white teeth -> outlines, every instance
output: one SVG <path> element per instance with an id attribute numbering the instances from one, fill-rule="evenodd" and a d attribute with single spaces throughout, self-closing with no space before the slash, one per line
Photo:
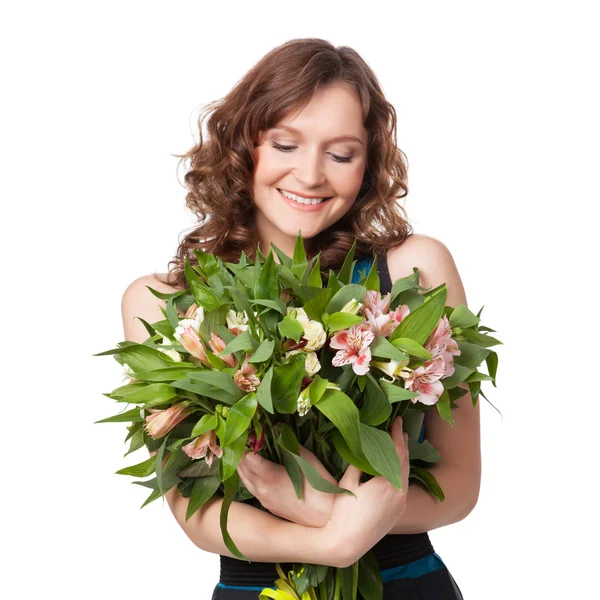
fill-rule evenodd
<path id="1" fill-rule="evenodd" d="M 293 194 L 284 190 L 279 190 L 283 195 L 297 202 L 304 204 L 309 204 L 314 205 L 322 202 L 326 199 L 324 198 L 319 199 L 317 198 L 312 199 L 304 198 L 295 194 Z"/>

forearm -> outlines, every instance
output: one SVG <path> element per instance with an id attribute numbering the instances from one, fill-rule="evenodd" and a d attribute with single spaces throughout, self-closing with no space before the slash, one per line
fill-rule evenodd
<path id="1" fill-rule="evenodd" d="M 479 491 L 479 477 L 474 473 L 461 470 L 456 467 L 437 465 L 429 469 L 438 482 L 444 493 L 445 498 L 442 502 L 435 498 L 419 483 L 413 483 L 409 486 L 406 509 L 399 517 L 388 534 L 409 534 L 422 533 L 454 523 L 463 519 L 469 514 L 476 504 Z"/>
<path id="2" fill-rule="evenodd" d="M 229 507 L 227 523 L 227 530 L 239 551 L 253 562 L 279 562 L 325 564 L 330 557 L 327 551 L 322 529 L 307 527 L 282 519 L 245 503 L 233 501 Z M 223 498 L 215 495 L 197 511 L 186 523 L 184 519 L 190 499 L 180 496 L 176 487 L 167 492 L 166 498 L 177 521 L 191 541 L 205 551 L 236 558 L 225 545 L 220 526 L 220 515 Z"/>

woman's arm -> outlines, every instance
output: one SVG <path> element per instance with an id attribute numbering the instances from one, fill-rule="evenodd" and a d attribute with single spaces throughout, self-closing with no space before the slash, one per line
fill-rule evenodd
<path id="1" fill-rule="evenodd" d="M 233 501 L 228 512 L 227 530 L 240 552 L 254 562 L 294 562 L 332 565 L 325 530 L 301 525 L 284 520 L 245 503 Z M 234 557 L 225 545 L 220 528 L 220 514 L 223 498 L 215 496 L 205 503 L 186 523 L 185 518 L 189 500 L 180 495 L 179 489 L 175 486 L 164 495 L 178 523 L 192 542 L 205 551 Z M 124 293 L 121 306 L 125 339 L 142 344 L 149 336 L 141 321 L 135 317 L 140 317 L 151 323 L 165 319 L 159 307 L 165 306 L 165 302 L 155 297 L 145 286 L 167 293 L 172 293 L 178 290 L 161 284 L 153 275 L 138 278 L 128 286 Z"/>
<path id="2" fill-rule="evenodd" d="M 410 485 L 407 498 L 407 508 L 390 530 L 390 534 L 405 534 L 426 532 L 462 520 L 472 511 L 478 500 L 481 476 L 480 423 L 479 403 L 473 408 L 468 385 L 460 384 L 468 392 L 456 401 L 458 408 L 452 411 L 454 422 L 453 427 L 441 418 L 435 408 L 425 414 L 425 427 L 427 439 L 439 450 L 442 460 L 429 468 L 447 497 L 441 502 L 434 498 L 418 484 Z M 420 234 L 413 234 L 404 242 L 388 252 L 388 264 L 392 280 L 412 274 L 413 266 L 418 266 L 421 286 L 434 288 L 445 282 L 447 287 L 446 305 L 455 307 L 461 304 L 467 305 L 465 290 L 453 258 L 447 247 L 437 239 Z"/>

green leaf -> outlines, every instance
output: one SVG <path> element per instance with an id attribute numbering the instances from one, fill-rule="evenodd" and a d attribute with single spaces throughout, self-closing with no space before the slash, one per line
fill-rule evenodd
<path id="1" fill-rule="evenodd" d="M 298 279 L 302 280 L 307 264 L 307 258 L 303 240 L 302 241 L 301 231 L 299 228 L 298 233 L 296 238 L 291 268 L 292 272 Z"/>
<path id="2" fill-rule="evenodd" d="M 285 304 L 278 298 L 275 300 L 260 298 L 256 298 L 251 300 L 251 304 L 255 305 L 254 304 L 272 309 L 278 312 L 283 315 L 286 315 L 287 309 Z"/>
<path id="3" fill-rule="evenodd" d="M 307 315 L 310 319 L 322 322 L 324 313 L 334 293 L 333 289 L 327 288 L 306 301 L 303 307 Z"/>
<path id="4" fill-rule="evenodd" d="M 419 440 L 424 418 L 424 412 L 409 407 L 403 414 L 402 406 L 399 411 L 402 415 L 403 430 L 408 434 L 409 439 Z"/>
<path id="5" fill-rule="evenodd" d="M 356 262 L 354 258 L 356 247 L 356 237 L 353 242 L 351 247 L 346 255 L 345 259 L 337 275 L 337 280 L 343 284 L 350 284 L 354 268 Z M 360 298 L 356 298 L 360 301 L 364 296 L 364 292 Z M 328 310 L 329 313 L 334 312 L 334 310 Z M 346 303 L 344 302 L 341 306 L 342 306 Z"/>
<path id="6" fill-rule="evenodd" d="M 409 479 L 414 479 L 423 484 L 429 493 L 439 500 L 442 501 L 446 498 L 435 477 L 426 469 L 418 467 L 411 467 Z"/>
<path id="7" fill-rule="evenodd" d="M 364 321 L 364 317 L 343 312 L 335 312 L 328 317 L 325 323 L 326 327 L 331 333 L 339 330 L 346 329 L 352 326 L 360 323 Z"/>
<path id="8" fill-rule="evenodd" d="M 327 389 L 318 403 L 315 408 L 321 412 L 329 420 L 334 423 L 344 438 L 350 450 L 354 456 L 359 457 L 363 455 L 359 426 L 359 413 L 358 409 L 350 397 L 340 391 L 331 389 Z"/>
<path id="9" fill-rule="evenodd" d="M 289 356 L 283 364 L 273 367 L 273 373 L 271 385 L 271 396 L 273 400 L 274 407 L 277 412 L 285 414 L 292 414 L 297 412 L 297 402 L 301 389 L 301 385 L 305 370 L 306 353 L 301 352 L 296 354 Z"/>
<path id="10" fill-rule="evenodd" d="M 378 335 L 369 346 L 372 356 L 382 358 L 387 358 L 399 361 L 407 360 L 409 356 L 400 350 L 392 343 L 382 335 Z"/>
<path id="11" fill-rule="evenodd" d="M 328 380 L 321 377 L 317 374 L 314 375 L 313 381 L 309 384 L 308 389 L 309 398 L 311 406 L 315 405 L 319 402 L 327 388 Z"/>
<path id="12" fill-rule="evenodd" d="M 176 381 L 171 384 L 174 387 L 202 396 L 215 399 L 227 405 L 233 405 L 237 399 L 243 395 L 243 391 L 238 389 L 235 396 L 228 392 L 207 383 L 193 381 L 188 378 Z"/>
<path id="13" fill-rule="evenodd" d="M 450 400 L 448 392 L 445 388 L 444 391 L 436 403 L 436 405 L 438 412 L 442 418 L 444 420 L 449 423 L 453 426 L 454 422 L 451 411 Z"/>
<path id="14" fill-rule="evenodd" d="M 236 399 L 240 397 L 243 393 L 233 380 L 232 376 L 226 372 L 205 370 L 207 371 L 197 371 L 189 374 L 188 379 L 195 381 L 207 383 L 225 391 Z"/>
<path id="15" fill-rule="evenodd" d="M 240 552 L 227 531 L 227 524 L 229 508 L 234 498 L 239 486 L 239 476 L 235 470 L 234 470 L 233 474 L 223 482 L 225 490 L 224 497 L 221 507 L 220 516 L 220 524 L 222 536 L 225 543 L 230 552 L 239 558 L 251 562 L 247 557 Z"/>
<path id="16" fill-rule="evenodd" d="M 431 463 L 440 461 L 441 457 L 438 450 L 430 444 L 429 440 L 424 440 L 421 444 L 416 440 L 409 437 L 408 442 L 408 446 L 409 456 L 411 460 L 420 460 Z"/>
<path id="17" fill-rule="evenodd" d="M 278 322 L 278 328 L 280 333 L 282 337 L 287 337 L 293 339 L 297 343 L 299 342 L 300 338 L 304 333 L 304 329 L 300 322 L 297 319 L 290 316 L 285 316 L 282 321 Z"/>
<path id="18" fill-rule="evenodd" d="M 213 496 L 220 486 L 221 481 L 219 475 L 197 478 L 194 483 L 186 512 L 185 521 L 187 522 L 191 516 Z"/>
<path id="19" fill-rule="evenodd" d="M 129 410 L 107 418 L 94 422 L 94 424 L 98 423 L 131 422 L 143 422 L 144 420 L 140 413 L 140 408 L 135 408 L 130 410 Z"/>
<path id="20" fill-rule="evenodd" d="M 147 407 L 152 407 L 161 405 L 167 403 L 177 396 L 177 390 L 170 385 L 165 383 L 153 383 L 147 385 L 143 388 L 139 389 L 127 399 L 128 402 L 134 404 L 143 404 Z"/>
<path id="21" fill-rule="evenodd" d="M 461 304 L 455 307 L 449 318 L 449 322 L 452 328 L 457 327 L 464 329 L 478 325 L 480 323 L 480 319 L 470 311 L 466 305 Z"/>
<path id="22" fill-rule="evenodd" d="M 460 354 L 454 357 L 455 362 L 471 369 L 476 369 L 493 351 L 483 348 L 479 345 L 464 341 L 458 343 Z"/>
<path id="23" fill-rule="evenodd" d="M 465 378 L 465 382 L 469 383 L 472 382 L 491 381 L 493 378 L 489 375 L 483 373 L 477 372 L 476 372 L 472 374 L 466 379 Z"/>
<path id="24" fill-rule="evenodd" d="M 274 340 L 267 339 L 262 342 L 248 360 L 249 363 L 259 363 L 264 362 L 271 358 L 274 348 Z"/>
<path id="25" fill-rule="evenodd" d="M 487 348 L 496 345 L 503 345 L 503 343 L 495 338 L 491 336 L 482 334 L 468 329 L 464 329 L 461 334 L 471 342 Z"/>
<path id="26" fill-rule="evenodd" d="M 495 388 L 496 386 L 496 379 L 498 363 L 498 357 L 497 352 L 491 351 L 488 357 L 486 357 L 486 364 L 488 369 L 488 373 L 494 378 L 492 382 Z"/>
<path id="27" fill-rule="evenodd" d="M 199 369 L 197 366 L 192 364 L 181 362 L 176 366 L 168 367 L 149 371 L 135 372 L 133 376 L 136 379 L 152 382 L 161 382 L 174 381 L 186 377 L 189 372 Z"/>
<path id="28" fill-rule="evenodd" d="M 314 287 L 321 288 L 323 287 L 322 278 L 320 270 L 320 252 L 316 257 L 315 263 L 310 273 L 308 280 L 308 285 Z"/>
<path id="29" fill-rule="evenodd" d="M 175 362 L 169 358 L 165 354 L 158 351 L 158 350 L 142 344 L 129 345 L 121 349 L 118 354 L 121 359 L 135 372 L 149 371 L 174 366 Z"/>
<path id="30" fill-rule="evenodd" d="M 443 314 L 447 292 L 446 285 L 442 284 L 429 295 L 425 297 L 424 303 L 415 309 L 406 317 L 402 321 L 395 329 L 389 338 L 390 343 L 399 338 L 409 338 L 422 345 L 425 343 L 439 322 Z"/>
<path id="31" fill-rule="evenodd" d="M 227 417 L 224 436 L 221 442 L 221 446 L 228 446 L 250 427 L 251 420 L 255 413 L 258 405 L 256 392 L 251 392 L 236 402 L 231 408 Z"/>
<path id="32" fill-rule="evenodd" d="M 192 280 L 190 283 L 190 287 L 194 297 L 196 304 L 202 306 L 206 311 L 210 311 L 218 309 L 222 305 L 221 301 L 210 288 L 200 281 Z"/>
<path id="33" fill-rule="evenodd" d="M 347 302 L 354 299 L 362 303 L 367 290 L 364 285 L 354 284 L 348 284 L 341 287 L 333 296 L 327 305 L 325 311 L 330 315 L 341 310 Z"/>
<path id="34" fill-rule="evenodd" d="M 378 273 L 377 264 L 377 256 L 374 256 L 371 265 L 370 264 L 368 275 L 366 281 L 362 284 L 369 290 L 380 291 L 380 278 Z"/>
<path id="35" fill-rule="evenodd" d="M 179 323 L 179 317 L 175 308 L 174 303 L 174 297 L 170 297 L 166 304 L 166 309 L 167 319 L 174 331 L 178 327 Z"/>
<path id="36" fill-rule="evenodd" d="M 233 338 L 225 347 L 222 352 L 217 355 L 219 356 L 240 351 L 254 352 L 258 346 L 257 342 L 247 329 Z"/>
<path id="37" fill-rule="evenodd" d="M 273 373 L 273 366 L 271 366 L 265 373 L 259 385 L 256 390 L 257 400 L 260 405 L 270 414 L 274 414 L 274 411 L 271 393 L 271 388 Z"/>
<path id="38" fill-rule="evenodd" d="M 208 431 L 216 430 L 218 420 L 216 414 L 214 413 L 212 414 L 207 414 L 203 415 L 193 428 L 191 433 L 191 437 L 195 437 L 200 436 Z"/>
<path id="39" fill-rule="evenodd" d="M 383 379 L 379 379 L 379 384 L 386 395 L 390 403 L 393 403 L 410 399 L 415 398 L 420 395 L 418 392 L 414 392 L 401 387 L 395 383 L 392 383 Z"/>
<path id="40" fill-rule="evenodd" d="M 153 456 L 140 463 L 122 469 L 116 472 L 116 474 L 120 474 L 133 476 L 138 477 L 146 477 L 150 475 L 155 472 L 156 462 L 155 457 Z"/>
<path id="41" fill-rule="evenodd" d="M 315 489 L 322 492 L 331 493 L 351 493 L 351 492 L 332 483 L 323 478 L 315 467 L 307 460 L 300 456 L 299 451 L 299 443 L 290 427 L 286 424 L 281 425 L 281 432 L 277 439 L 277 444 L 287 452 L 289 456 L 295 460 L 310 485 Z M 300 484 L 299 489 L 295 486 L 298 499 L 302 498 L 301 492 L 303 488 L 301 484 L 302 480 L 300 476 Z"/>
<path id="42" fill-rule="evenodd" d="M 334 429 L 331 434 L 331 439 L 336 450 L 339 454 L 347 463 L 352 464 L 364 472 L 374 476 L 380 475 L 368 462 L 364 454 L 357 456 L 352 453 L 340 432 L 336 429 Z"/>
<path id="43" fill-rule="evenodd" d="M 359 410 L 361 422 L 373 426 L 379 425 L 388 419 L 392 411 L 392 407 L 386 395 L 371 374 L 367 372 L 366 377 L 365 393 L 364 391 L 363 404 Z"/>
<path id="44" fill-rule="evenodd" d="M 378 562 L 372 550 L 369 551 L 359 559 L 358 582 L 358 589 L 364 600 L 380 600 L 383 596 L 383 584 Z"/>
<path id="45" fill-rule="evenodd" d="M 409 338 L 397 338 L 391 342 L 396 348 L 404 352 L 408 355 L 416 357 L 427 361 L 431 359 L 431 355 L 422 345 L 417 343 L 413 340 Z"/>
<path id="46" fill-rule="evenodd" d="M 356 596 L 358 580 L 358 561 L 349 566 L 344 568 L 338 568 L 337 573 L 340 579 L 342 598 L 350 600 L 356 600 Z"/>
<path id="47" fill-rule="evenodd" d="M 473 369 L 466 367 L 455 361 L 454 364 L 454 373 L 449 377 L 447 377 L 442 380 L 444 385 L 446 389 L 451 389 L 464 382 L 474 371 Z"/>
<path id="48" fill-rule="evenodd" d="M 360 422 L 360 428 L 361 444 L 365 455 L 370 464 L 376 469 L 379 474 L 385 476 L 396 489 L 402 490 L 402 482 L 401 467 L 396 449 L 393 441 L 391 437 L 387 432 L 365 424 Z"/>
<path id="49" fill-rule="evenodd" d="M 271 243 L 271 246 L 273 250 L 278 257 L 281 264 L 291 269 L 292 263 L 292 259 L 286 254 L 278 248 L 274 245 L 276 244 Z"/>

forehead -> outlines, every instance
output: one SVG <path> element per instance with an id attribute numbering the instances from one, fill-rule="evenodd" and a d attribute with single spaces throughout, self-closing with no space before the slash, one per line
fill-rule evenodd
<path id="1" fill-rule="evenodd" d="M 362 107 L 357 93 L 349 84 L 336 82 L 317 90 L 306 105 L 298 110 L 292 111 L 273 126 L 272 130 L 299 136 L 321 137 L 330 141 L 353 141 L 359 143 L 366 143 L 367 137 L 367 132 L 363 125 Z"/>

